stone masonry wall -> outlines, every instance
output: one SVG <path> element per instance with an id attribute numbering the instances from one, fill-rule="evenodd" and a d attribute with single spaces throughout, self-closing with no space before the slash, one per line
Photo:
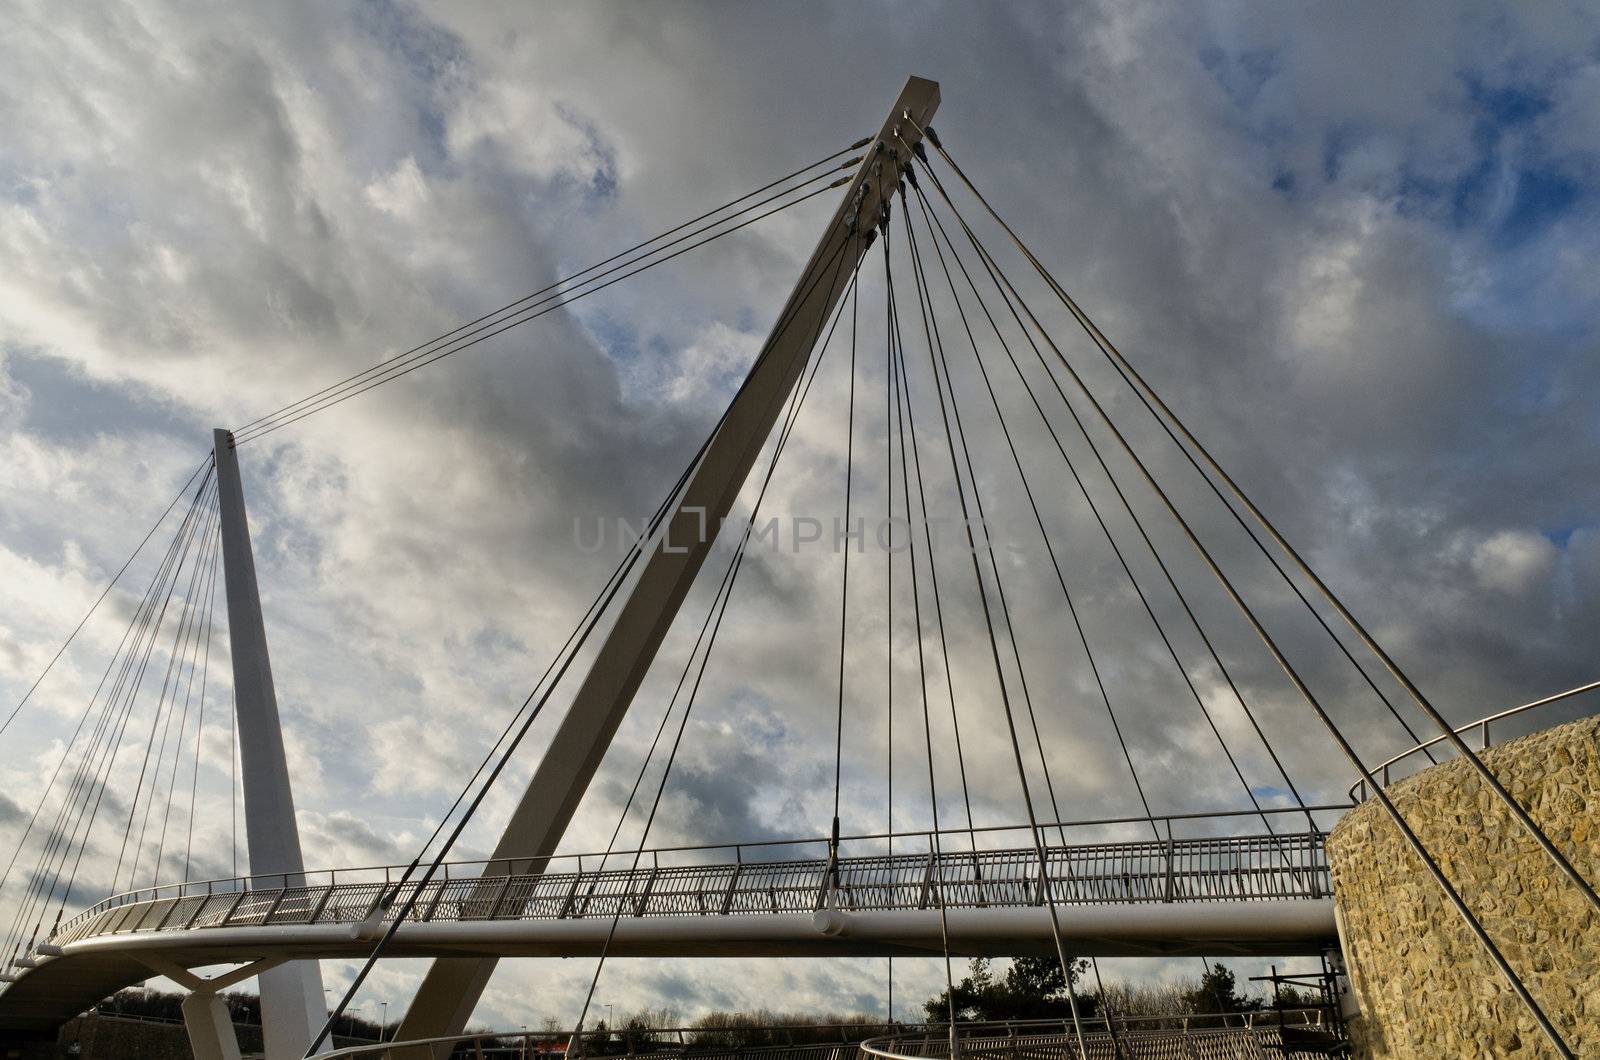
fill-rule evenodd
<path id="1" fill-rule="evenodd" d="M 1333 829 L 1327 845 L 1347 964 L 1361 1013 L 1353 1028 L 1359 1055 L 1380 1060 L 1422 1058 L 1532 1058 L 1558 1055 L 1375 798 L 1346 815 Z M 1400 811 L 1577 1055 L 1600 1057 L 1600 918 L 1464 762 L 1456 759 L 1427 769 L 1388 788 Z M 1535 733 L 1487 751 L 1484 761 L 1587 880 L 1600 883 L 1600 718 L 1589 718 Z"/>

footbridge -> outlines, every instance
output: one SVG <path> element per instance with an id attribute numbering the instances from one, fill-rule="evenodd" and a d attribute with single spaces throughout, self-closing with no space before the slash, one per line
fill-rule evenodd
<path id="1" fill-rule="evenodd" d="M 803 856 L 822 841 L 649 850 L 636 866 L 606 867 L 607 855 L 587 854 L 511 863 L 450 862 L 434 881 L 401 883 L 404 865 L 308 872 L 303 883 L 272 876 L 242 877 L 139 889 L 104 899 L 60 926 L 5 988 L 0 1026 L 19 1029 L 56 1025 L 109 993 L 163 970 L 257 961 L 363 956 L 402 910 L 407 911 L 388 948 L 395 957 L 584 956 L 608 951 L 612 956 L 875 956 L 943 954 L 985 954 L 1048 955 L 1054 952 L 1048 907 L 1054 903 L 1061 931 L 1081 955 L 1318 954 L 1336 938 L 1322 831 L 1059 844 L 1069 825 L 1058 825 L 1041 874 L 1035 847 L 981 847 L 1015 831 L 863 837 L 840 843 L 922 849 L 830 858 Z M 1222 817 L 1178 819 L 1179 823 L 1227 823 Z"/>
<path id="2" fill-rule="evenodd" d="M 1078 957 L 1174 955 L 1315 955 L 1338 949 L 1323 834 L 1340 806 L 1313 806 L 1326 778 L 1291 775 L 1336 750 L 1510 989 L 1535 1032 L 1564 1056 L 1577 1055 L 1536 993 L 1506 955 L 1384 786 L 1399 758 L 1372 769 L 1364 756 L 1402 746 L 1459 757 L 1586 908 L 1600 912 L 1600 893 L 1283 534 L 1035 255 L 933 131 L 939 85 L 910 77 L 875 134 L 433 339 L 211 439 L 208 452 L 99 599 L 138 561 L 126 630 L 116 644 L 0 876 L 0 1046 L 53 1050 L 53 1028 L 116 989 L 161 974 L 178 983 L 195 1056 L 231 1060 L 240 1052 L 220 990 L 256 977 L 268 1060 L 315 1056 L 383 958 L 433 957 L 395 1032 L 401 1040 L 446 1042 L 461 1034 L 502 957 L 594 955 L 581 1029 L 609 956 L 1053 956 L 1062 973 L 1080 1060 L 1096 1049 L 1079 1017 Z M 306 871 L 245 504 L 239 448 L 821 195 L 833 212 L 738 388 L 514 711 L 407 866 Z M 792 575 L 837 600 L 837 628 L 794 640 L 822 653 L 784 672 L 793 739 L 831 748 L 832 789 L 798 796 L 827 839 L 650 850 L 665 819 L 707 711 L 727 710 L 767 661 L 718 641 L 749 553 L 772 543 L 783 522 L 771 505 L 812 492 L 841 517 L 823 563 Z M 660 720 L 610 835 L 630 842 L 603 855 L 558 855 L 621 727 L 642 697 Z M 226 822 L 253 875 L 197 881 L 196 822 Z M 534 746 L 543 746 L 482 862 L 451 861 L 468 824 L 483 824 Z M 844 454 L 823 472 L 784 457 L 796 429 Z M 362 958 L 330 1016 L 320 959 Z M 1055 824 L 1085 800 L 1142 816 Z M 1196 796 L 1215 806 L 1232 791 L 1236 813 L 1162 816 Z M 816 633 L 816 610 L 782 605 L 769 613 Z M 117 894 L 79 911 L 88 878 Z M 847 404 L 806 405 L 817 379 Z M 976 829 L 973 806 L 1021 825 Z M 926 831 L 841 838 L 879 825 Z M 785 565 L 801 558 L 801 517 Z M 454 701 L 429 717 L 451 725 Z M 195 969 L 237 966 L 206 980 Z"/>

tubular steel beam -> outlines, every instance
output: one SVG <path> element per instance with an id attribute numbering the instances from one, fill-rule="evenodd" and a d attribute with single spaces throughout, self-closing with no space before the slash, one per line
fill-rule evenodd
<path id="1" fill-rule="evenodd" d="M 662 546 L 649 557 L 492 855 L 496 859 L 543 858 L 552 855 L 713 543 L 713 532 L 728 514 L 807 360 L 822 325 L 842 295 L 845 280 L 863 255 L 880 208 L 880 184 L 892 195 L 905 159 L 897 157 L 901 142 L 916 143 L 916 127 L 925 127 L 940 103 L 937 83 L 914 77 L 907 81 L 806 266 L 751 371 L 667 523 Z M 429 971 L 397 1032 L 397 1038 L 426 1038 L 460 1033 L 495 967 L 495 958 L 438 960 Z"/>

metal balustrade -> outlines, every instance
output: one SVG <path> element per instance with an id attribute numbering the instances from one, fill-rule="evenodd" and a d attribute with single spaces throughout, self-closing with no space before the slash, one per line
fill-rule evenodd
<path id="1" fill-rule="evenodd" d="M 1278 1011 L 1264 1010 L 1220 1016 L 1181 1015 L 1087 1020 L 1083 1024 L 1083 1052 L 1092 1060 L 1299 1060 L 1326 1056 L 1341 1040 L 1329 1033 L 1320 1048 L 1295 1048 L 1305 1036 L 1323 1037 L 1323 1012 L 1317 1008 Z M 880 1060 L 1014 1060 L 1059 1060 L 1079 1057 L 1078 1036 L 1070 1023 L 1033 1021 L 959 1026 L 954 1050 L 948 1024 L 930 1025 L 860 1042 L 860 1056 Z"/>
<path id="2" fill-rule="evenodd" d="M 1467 743 L 1474 734 L 1477 744 L 1475 751 L 1482 752 L 1493 746 L 1490 729 L 1510 718 L 1571 699 L 1600 689 L 1600 681 L 1592 681 L 1564 691 L 1507 709 L 1455 728 L 1453 732 Z M 1431 758 L 1423 762 L 1416 760 L 1430 749 L 1438 748 L 1446 753 L 1445 762 L 1455 755 L 1454 748 L 1445 746 L 1450 738 L 1442 734 L 1411 747 L 1368 769 L 1368 773 L 1385 789 L 1393 782 L 1435 763 Z M 1371 794 L 1367 780 L 1362 778 L 1351 786 L 1348 793 L 1352 802 L 1364 802 Z"/>
<path id="3" fill-rule="evenodd" d="M 933 836 L 924 836 L 929 850 L 839 858 L 836 866 L 825 857 L 746 861 L 740 847 L 732 863 L 662 864 L 662 852 L 648 852 L 636 868 L 584 868 L 581 857 L 571 872 L 550 871 L 549 861 L 453 864 L 428 883 L 396 882 L 404 870 L 397 867 L 309 874 L 312 881 L 256 876 L 133 891 L 104 900 L 61 926 L 49 942 L 56 946 L 108 934 L 258 926 L 352 923 L 389 917 L 409 904 L 408 922 L 636 917 L 743 916 L 814 911 L 825 906 L 851 911 L 1018 907 L 1057 904 L 1177 903 L 1325 898 L 1331 893 L 1322 831 L 1048 846 L 1044 881 L 1034 848 L 937 850 Z"/>
<path id="4" fill-rule="evenodd" d="M 432 1046 L 450 1046 L 450 1056 L 526 1060 L 566 1048 L 570 1057 L 648 1057 L 652 1060 L 944 1060 L 950 1056 L 949 1025 L 844 1025 L 722 1029 L 702 1028 L 586 1030 L 582 1032 L 518 1031 L 471 1032 L 454 1036 L 348 1046 L 326 1055 L 377 1060 Z M 1314 1034 L 1325 1027 L 1321 1009 L 1288 1009 L 1281 1012 L 1265 1010 L 1205 1016 L 1183 1014 L 1115 1019 L 1115 1036 L 1103 1017 L 1083 1021 L 1085 1051 L 1096 1060 L 1299 1060 L 1330 1055 L 1327 1051 L 1295 1049 L 1294 1032 Z M 1058 1060 L 1077 1057 L 1077 1037 L 1069 1021 L 1035 1021 L 958 1024 L 958 1057 L 979 1060 Z M 754 1035 L 758 1041 L 735 1045 L 725 1040 L 728 1035 Z"/>
<path id="5" fill-rule="evenodd" d="M 564 1030 L 476 1031 L 450 1036 L 348 1046 L 323 1055 L 328 1058 L 404 1056 L 418 1047 L 449 1045 L 451 1057 L 528 1059 L 541 1056 L 600 1057 L 650 1057 L 654 1060 L 857 1060 L 861 1038 L 897 1029 L 889 1024 L 842 1024 L 805 1024 L 768 1026 L 587 1029 L 578 1033 Z M 741 1044 L 729 1040 L 755 1038 Z"/>

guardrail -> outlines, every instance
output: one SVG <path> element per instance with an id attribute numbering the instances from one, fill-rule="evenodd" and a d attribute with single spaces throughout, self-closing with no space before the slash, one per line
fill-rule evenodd
<path id="1" fill-rule="evenodd" d="M 348 1046 L 320 1056 L 326 1060 L 337 1057 L 383 1057 L 391 1051 L 406 1053 L 418 1047 L 452 1045 L 449 1056 L 498 1059 L 561 1056 L 571 1057 L 648 1056 L 656 1060 L 690 1057 L 701 1060 L 826 1060 L 844 1050 L 854 1053 L 860 1041 L 872 1034 L 896 1029 L 892 1024 L 811 1024 L 718 1028 L 697 1027 L 589 1029 L 577 1032 L 563 1030 L 471 1031 L 459 1035 Z M 740 1035 L 762 1039 L 743 1043 L 729 1040 Z"/>
<path id="2" fill-rule="evenodd" d="M 1328 1056 L 1327 1048 L 1342 1042 L 1324 1026 L 1321 1009 L 1258 1010 L 1219 1015 L 1094 1018 L 1082 1021 L 1082 1053 L 1093 1060 L 1267 1060 L 1271 1058 L 1295 1059 Z M 1080 1036 L 1070 1021 L 959 1025 L 953 1039 L 948 1024 L 926 1026 L 918 1031 L 864 1040 L 859 1045 L 860 1054 L 882 1060 L 1052 1060 L 1079 1057 Z M 1297 1048 L 1315 1042 L 1315 1050 Z"/>
<path id="3" fill-rule="evenodd" d="M 1049 846 L 1043 875 L 1034 848 L 947 850 L 926 833 L 927 850 L 865 856 L 670 865 L 650 856 L 636 868 L 548 872 L 544 861 L 472 863 L 481 870 L 499 867 L 500 875 L 443 875 L 425 884 L 392 882 L 387 876 L 350 883 L 298 884 L 281 876 L 247 877 L 130 892 L 102 901 L 61 926 L 47 943 L 55 948 L 94 935 L 219 927 L 377 922 L 410 903 L 409 922 L 800 913 L 830 905 L 846 911 L 1079 904 L 1321 898 L 1331 894 L 1321 830 L 1308 832 Z"/>
<path id="4" fill-rule="evenodd" d="M 1505 719 L 1560 702 L 1600 688 L 1600 681 L 1593 681 L 1573 688 L 1501 711 L 1468 723 L 1453 730 L 1456 735 L 1464 738 L 1476 732 L 1478 747 L 1474 749 L 1480 751 L 1492 746 L 1491 735 L 1493 725 Z M 1396 777 L 1395 767 L 1421 754 L 1426 750 L 1447 742 L 1449 737 L 1442 734 L 1405 750 L 1368 770 L 1385 789 Z M 1348 793 L 1352 802 L 1363 802 L 1371 795 L 1367 782 L 1363 777 L 1352 785 Z M 1413 770 L 1406 770 L 1399 778 L 1412 774 Z"/>
<path id="5" fill-rule="evenodd" d="M 854 1060 L 863 1054 L 896 1060 L 912 1060 L 949 1055 L 949 1025 L 844 1024 L 840 1025 L 718 1029 L 692 1028 L 561 1031 L 481 1031 L 452 1036 L 350 1046 L 323 1055 L 329 1059 L 350 1057 L 381 1058 L 421 1047 L 450 1045 L 450 1055 L 478 1060 L 524 1060 L 551 1055 L 573 1057 L 649 1057 L 653 1060 Z M 1085 1041 L 1091 1057 L 1200 1060 L 1310 1055 L 1283 1049 L 1278 1036 L 1281 1022 L 1292 1029 L 1315 1031 L 1323 1027 L 1320 1009 L 1287 1009 L 1205 1015 L 1185 1014 L 1114 1019 L 1116 1035 L 1103 1017 L 1084 1021 Z M 1076 1053 L 1076 1035 L 1069 1020 L 958 1024 L 959 1054 L 986 1060 L 1043 1060 Z M 735 1044 L 726 1039 L 739 1034 L 788 1039 Z M 1255 1051 L 1217 1051 L 1220 1046 L 1252 1044 Z M 1113 1052 L 1118 1043 L 1135 1047 Z"/>

